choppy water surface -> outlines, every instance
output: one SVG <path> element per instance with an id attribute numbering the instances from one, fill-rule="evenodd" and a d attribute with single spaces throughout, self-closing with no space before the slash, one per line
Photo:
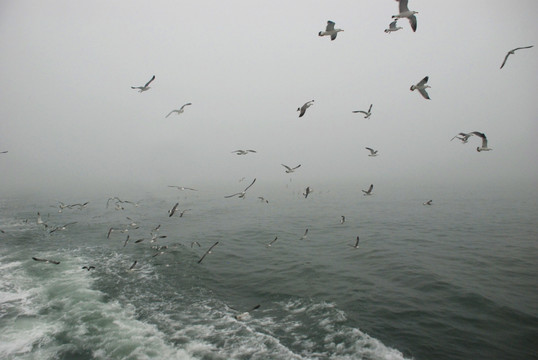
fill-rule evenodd
<path id="1" fill-rule="evenodd" d="M 177 200 L 178 196 L 146 196 L 138 207 L 123 203 L 124 211 L 105 206 L 107 198 L 76 199 L 72 202 L 91 200 L 87 208 L 57 211 L 55 199 L 7 199 L 0 203 L 0 287 L 0 358 L 13 359 L 429 359 L 498 358 L 527 359 L 538 357 L 535 343 L 538 338 L 537 249 L 538 201 L 535 195 L 514 200 L 495 196 L 448 196 L 435 199 L 433 206 L 422 206 L 423 199 L 416 195 L 368 196 L 328 190 L 315 192 L 305 200 L 298 192 L 287 189 L 281 193 L 264 194 L 271 202 L 263 203 L 253 194 L 245 199 L 224 199 L 221 194 L 181 193 L 179 209 L 193 209 L 170 219 L 167 212 Z M 168 236 L 151 242 L 150 231 L 161 223 L 158 234 Z M 220 242 L 201 264 L 197 263 L 202 254 L 216 241 Z M 234 317 L 258 304 L 259 308 L 239 321 Z M 32 256 L 60 261 L 59 265 L 32 261 Z M 107 240 L 108 228 L 129 228 L 128 233 L 113 232 Z M 35 224 L 38 210 L 49 227 Z M 78 222 L 51 234 L 51 227 Z M 86 264 L 97 267 L 92 272 L 80 269 Z M 353 248 L 356 236 L 360 235 L 360 248 Z M 265 246 L 278 235 L 278 240 L 270 247 Z M 340 215 L 346 215 L 346 223 L 340 224 Z M 138 224 L 131 227 L 127 216 Z M 127 269 L 137 260 L 133 272 Z M 300 240 L 308 227 L 308 237 Z M 131 240 L 124 246 L 127 233 Z M 166 249 L 151 248 L 166 245 Z"/>

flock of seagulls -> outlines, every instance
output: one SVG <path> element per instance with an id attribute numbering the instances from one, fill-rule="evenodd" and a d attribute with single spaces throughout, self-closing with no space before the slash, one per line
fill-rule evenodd
<path id="1" fill-rule="evenodd" d="M 397 23 L 399 19 L 407 18 L 414 33 L 417 29 L 417 11 L 411 11 L 408 7 L 408 0 L 397 0 L 399 4 L 399 13 L 392 16 L 393 20 L 385 31 L 389 34 L 403 29 Z M 468 133 L 460 132 L 450 140 L 458 139 L 462 144 L 467 144 L 472 135 L 481 138 L 481 145 L 476 148 L 477 152 L 492 151 L 488 146 L 487 136 L 482 132 L 474 131 Z M 328 36 L 332 41 L 336 39 L 339 32 L 343 32 L 343 29 L 335 28 L 335 22 L 329 20 L 324 31 L 317 33 L 321 37 Z M 422 80 L 410 87 L 411 91 L 417 90 L 424 99 L 431 100 L 427 91 L 429 76 L 425 76 Z M 127 233 L 130 229 L 138 229 L 138 223 L 127 217 L 130 222 L 127 227 L 110 227 L 106 236 L 109 240 L 113 233 Z M 124 210 L 123 203 L 138 207 L 139 202 L 124 201 L 117 197 L 110 197 L 106 203 L 106 209 L 112 201 L 115 210 Z M 90 202 L 67 204 L 59 202 L 59 213 L 66 209 L 84 209 Z M 181 219 L 189 209 L 179 210 L 179 202 L 176 202 L 168 212 L 168 217 L 172 217 L 177 213 Z M 223 197 L 228 198 L 236 197 L 244 199 L 248 190 L 256 183 L 255 177 L 250 184 L 242 191 Z M 131 86 L 131 88 L 141 93 L 151 89 L 150 84 L 156 79 L 154 74 L 143 86 Z M 300 118 L 304 116 L 307 109 L 314 105 L 314 100 L 309 100 L 297 109 Z M 150 242 L 154 243 L 159 239 L 165 238 L 168 236 L 158 234 L 160 225 L 152 229 Z M 199 259 L 196 263 L 201 264 L 220 242 L 216 240 Z M 507 53 L 500 68 L 504 67 L 509 56 L 519 50 L 532 48 L 533 46 L 517 47 Z M 184 104 L 178 109 L 171 110 L 165 117 L 166 118 L 175 113 L 179 115 L 183 113 L 186 107 L 193 104 L 189 102 Z M 356 110 L 351 112 L 363 114 L 365 119 L 371 118 L 373 104 L 370 104 L 368 110 Z M 53 227 L 48 233 L 66 230 L 68 226 L 76 224 L 78 222 L 71 222 L 64 225 Z M 285 174 L 291 174 L 301 167 L 301 163 L 293 167 L 284 164 L 280 164 L 285 168 Z M 258 309 L 261 305 L 257 305 L 249 310 L 236 315 L 237 320 L 246 318 L 251 311 Z M 183 191 L 199 191 L 195 188 L 173 185 L 168 185 L 168 187 Z M 59 265 L 59 261 L 47 259 L 32 257 L 34 261 Z M 231 152 L 237 155 L 246 155 L 257 151 L 249 149 L 244 150 L 240 149 Z M 163 254 L 167 246 L 152 246 L 152 249 L 157 250 L 153 257 Z M 372 196 L 374 187 L 372 183 L 367 190 L 361 190 L 364 196 Z M 365 150 L 370 151 L 369 157 L 378 157 L 378 151 L 366 146 Z M 305 199 L 314 191 L 309 185 L 302 194 Z M 38 211 L 37 224 L 48 227 Z M 273 240 L 266 244 L 268 248 L 273 246 L 278 239 L 277 235 Z M 355 249 L 359 248 L 359 235 L 354 244 L 348 245 Z M 190 243 L 191 248 L 202 247 L 196 240 Z M 96 268 L 92 265 L 86 265 L 81 269 L 89 271 Z M 308 235 L 308 227 L 299 239 L 306 240 Z M 128 269 L 133 271 L 138 263 L 136 259 Z M 428 200 L 422 204 L 429 207 L 433 204 L 433 200 Z M 123 247 L 127 246 L 130 240 L 130 235 L 124 240 Z M 345 216 L 341 214 L 340 225 L 347 221 Z M 269 203 L 264 197 L 258 196 L 260 202 Z M 132 241 L 139 244 L 146 239 L 142 238 Z M 1 151 L 2 155 L 8 151 Z M 243 181 L 245 177 L 238 181 Z"/>

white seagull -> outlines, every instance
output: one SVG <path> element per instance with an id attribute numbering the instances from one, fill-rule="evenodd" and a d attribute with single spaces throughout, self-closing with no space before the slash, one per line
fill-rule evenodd
<path id="1" fill-rule="evenodd" d="M 428 85 L 425 84 L 428 82 L 429 77 L 427 76 L 424 78 L 419 82 L 415 85 L 412 85 L 410 88 L 411 91 L 418 90 L 422 96 L 426 99 L 430 100 L 430 98 L 428 94 L 425 89 L 428 88 L 432 88 Z"/>
<path id="2" fill-rule="evenodd" d="M 397 31 L 403 28 L 401 27 L 397 27 L 397 23 L 398 19 L 395 20 L 389 24 L 389 28 L 384 30 L 384 32 L 390 34 L 392 32 Z"/>
<path id="3" fill-rule="evenodd" d="M 150 89 L 149 85 L 150 85 L 151 82 L 155 80 L 155 75 L 153 75 L 153 76 L 144 86 L 140 86 L 136 87 L 131 86 L 132 89 L 139 89 L 139 91 L 140 93 L 146 91 Z"/>
<path id="4" fill-rule="evenodd" d="M 324 31 L 320 31 L 318 34 L 318 36 L 322 37 L 323 36 L 329 36 L 331 37 L 331 41 L 336 39 L 337 35 L 337 33 L 344 30 L 336 28 L 338 29 L 336 29 L 334 28 L 335 24 L 334 22 L 329 20 L 327 23 L 326 30 Z"/>
<path id="5" fill-rule="evenodd" d="M 363 193 L 364 191 L 364 195 L 372 195 L 373 185 L 372 183 L 367 191 L 366 190 L 362 190 Z"/>
<path id="6" fill-rule="evenodd" d="M 359 248 L 359 236 L 357 236 L 356 239 L 356 241 L 354 245 L 348 245 L 356 249 Z"/>
<path id="7" fill-rule="evenodd" d="M 224 197 L 226 198 L 235 197 L 233 196 L 238 196 L 240 198 L 244 198 L 246 194 L 246 191 L 255 183 L 256 179 L 256 177 L 249 186 L 248 186 L 241 192 L 226 196 Z"/>
<path id="8" fill-rule="evenodd" d="M 189 102 L 189 103 L 184 104 L 180 109 L 173 110 L 168 113 L 165 118 L 167 118 L 173 113 L 177 113 L 179 115 L 183 113 L 186 106 L 192 105 L 193 104 Z"/>
<path id="9" fill-rule="evenodd" d="M 307 198 L 309 194 L 313 192 L 313 190 L 309 187 L 308 186 L 305 190 L 305 192 L 303 194 L 305 198 Z"/>
<path id="10" fill-rule="evenodd" d="M 428 200 L 428 201 L 423 203 L 423 205 L 432 205 L 433 200 Z"/>
<path id="11" fill-rule="evenodd" d="M 280 164 L 287 169 L 284 171 L 287 173 L 292 173 L 297 169 L 302 166 L 300 165 L 302 164 L 300 164 L 295 167 L 291 168 L 288 166 L 284 164 Z"/>
<path id="12" fill-rule="evenodd" d="M 198 261 L 198 264 L 200 264 L 207 255 L 211 253 L 212 249 L 218 244 L 220 243 L 218 241 L 210 247 Z"/>
<path id="13" fill-rule="evenodd" d="M 395 0 L 399 2 L 399 14 L 397 15 L 393 15 L 392 18 L 395 19 L 404 18 L 408 18 L 413 32 L 415 32 L 417 27 L 417 20 L 414 14 L 418 14 L 418 12 L 414 11 L 410 11 L 408 8 L 408 0 Z"/>
<path id="14" fill-rule="evenodd" d="M 199 190 L 196 189 L 187 187 L 179 186 L 172 186 L 174 185 L 170 186 L 170 185 L 167 187 L 175 188 L 182 191 L 186 190 L 197 191 Z"/>
<path id="15" fill-rule="evenodd" d="M 367 147 L 364 149 L 366 149 L 370 151 L 370 155 L 367 156 L 371 157 L 374 157 L 378 155 L 377 152 L 378 154 L 378 150 L 375 150 L 371 148 Z"/>
<path id="16" fill-rule="evenodd" d="M 373 104 L 371 104 L 368 110 L 368 111 L 359 110 L 355 111 L 352 111 L 352 113 L 361 113 L 365 114 L 364 118 L 369 118 L 371 115 L 372 114 L 371 111 Z"/>
<path id="17" fill-rule="evenodd" d="M 171 210 L 168 211 L 169 215 L 169 217 L 172 217 L 176 211 L 179 205 L 179 203 L 176 203 Z"/>
<path id="18" fill-rule="evenodd" d="M 487 139 L 485 134 L 477 131 L 475 131 L 470 134 L 472 134 L 478 136 L 482 138 L 482 143 L 481 147 L 477 147 L 477 151 L 479 152 L 484 151 L 491 151 L 492 149 L 487 147 Z"/>
<path id="19" fill-rule="evenodd" d="M 516 48 L 509 51 L 506 55 L 500 68 L 501 69 L 503 68 L 509 56 L 514 54 L 516 50 L 532 48 L 533 46 L 532 44 L 531 46 L 521 47 Z"/>
<path id="20" fill-rule="evenodd" d="M 232 153 L 236 153 L 236 155 L 245 155 L 251 152 L 253 153 L 257 153 L 257 151 L 253 150 L 234 150 L 236 151 L 232 151 Z"/>
<path id="21" fill-rule="evenodd" d="M 345 220 L 345 216 L 341 216 L 340 224 L 344 224 Z"/>
<path id="22" fill-rule="evenodd" d="M 273 239 L 270 243 L 266 244 L 266 247 L 271 247 L 274 242 L 275 244 L 276 240 L 277 242 L 278 236 L 276 236 L 275 239 Z"/>
<path id="23" fill-rule="evenodd" d="M 299 117 L 302 117 L 305 113 L 307 109 L 308 108 L 313 105 L 314 100 L 311 100 L 302 105 L 301 107 L 296 110 L 299 111 L 300 111 Z"/>
<path id="24" fill-rule="evenodd" d="M 307 235 L 309 230 L 308 231 L 308 227 L 305 231 L 305 232 L 301 238 L 300 240 L 304 240 L 307 239 Z"/>

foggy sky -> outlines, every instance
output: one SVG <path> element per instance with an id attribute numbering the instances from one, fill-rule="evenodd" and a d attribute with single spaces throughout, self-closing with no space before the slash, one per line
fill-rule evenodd
<path id="1" fill-rule="evenodd" d="M 0 151 L 10 151 L 0 155 L 0 195 L 6 196 L 20 191 L 60 192 L 99 188 L 111 195 L 128 184 L 150 189 L 176 185 L 196 187 L 221 186 L 238 192 L 237 179 L 258 177 L 258 184 L 285 183 L 290 179 L 280 164 L 303 165 L 293 177 L 298 186 L 346 183 L 365 189 L 369 183 L 406 183 L 427 186 L 468 183 L 501 186 L 538 183 L 537 151 L 538 69 L 538 1 L 439 1 L 409 0 L 409 9 L 419 11 L 417 33 L 413 33 L 406 18 L 398 22 L 403 29 L 390 35 L 384 33 L 399 5 L 392 0 L 314 2 L 301 0 L 261 2 L 241 1 L 0 1 L 0 98 Z M 459 132 L 482 131 L 487 135 L 492 152 L 476 153 L 481 140 L 475 136 L 465 145 L 449 140 Z M 342 29 L 335 41 L 317 35 L 329 19 Z M 408 88 L 428 75 L 430 102 Z M 499 67 L 507 51 L 528 44 L 536 47 L 513 54 L 501 71 Z M 129 87 L 143 84 L 156 74 L 150 90 L 141 94 Z M 300 119 L 296 108 L 314 98 L 315 102 Z M 166 113 L 188 102 L 194 103 L 179 116 Z M 351 110 L 365 110 L 373 103 L 373 115 L 368 120 Z M 239 149 L 256 149 L 257 153 L 239 157 L 230 152 Z M 369 158 L 366 146 L 380 150 L 378 158 Z"/>

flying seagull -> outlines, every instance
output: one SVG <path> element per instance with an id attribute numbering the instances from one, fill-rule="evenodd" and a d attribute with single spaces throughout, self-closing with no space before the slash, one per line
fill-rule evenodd
<path id="1" fill-rule="evenodd" d="M 155 80 L 155 75 L 153 75 L 153 77 L 143 86 L 133 87 L 133 86 L 130 88 L 135 89 L 139 89 L 139 91 L 140 93 L 146 91 L 150 89 L 150 87 L 149 86 L 152 81 Z"/>
<path id="2" fill-rule="evenodd" d="M 345 216 L 341 216 L 340 224 L 344 224 L 346 219 Z"/>
<path id="3" fill-rule="evenodd" d="M 304 240 L 307 239 L 307 235 L 309 230 L 308 227 L 305 231 L 305 232 L 301 238 L 300 239 L 300 240 Z"/>
<path id="4" fill-rule="evenodd" d="M 305 198 L 306 199 L 311 192 L 312 194 L 313 190 L 309 187 L 308 186 L 305 190 L 305 192 L 303 194 Z"/>
<path id="5" fill-rule="evenodd" d="M 184 214 L 188 211 L 193 210 L 191 209 L 186 209 L 182 211 L 181 210 L 179 216 L 180 218 L 183 217 Z"/>
<path id="6" fill-rule="evenodd" d="M 36 261 L 41 262 L 56 264 L 57 265 L 61 263 L 58 261 L 51 260 L 38 258 L 34 257 L 31 258 Z"/>
<path id="7" fill-rule="evenodd" d="M 519 47 L 509 51 L 506 55 L 500 68 L 501 69 L 503 68 L 509 56 L 514 54 L 516 50 L 532 48 L 533 46 L 532 44 L 531 46 L 521 47 Z"/>
<path id="8" fill-rule="evenodd" d="M 169 215 L 169 217 L 172 217 L 176 211 L 179 205 L 179 203 L 176 203 L 171 210 L 168 211 Z"/>
<path id="9" fill-rule="evenodd" d="M 129 241 L 130 239 L 130 235 L 127 235 L 127 237 L 124 243 L 123 247 L 125 247 Z"/>
<path id="10" fill-rule="evenodd" d="M 460 132 L 460 133 L 452 138 L 451 141 L 456 138 L 456 139 L 460 140 L 463 144 L 467 143 L 470 136 L 472 136 L 472 133 L 464 133 Z"/>
<path id="11" fill-rule="evenodd" d="M 399 14 L 397 15 L 393 15 L 392 18 L 395 19 L 404 18 L 408 18 L 409 22 L 414 33 L 415 32 L 417 28 L 417 20 L 414 14 L 418 14 L 418 12 L 414 11 L 410 11 L 408 8 L 408 0 L 395 0 L 399 2 Z"/>
<path id="12" fill-rule="evenodd" d="M 95 266 L 83 266 L 82 269 L 87 269 L 85 270 L 89 271 L 93 269 L 95 269 Z"/>
<path id="13" fill-rule="evenodd" d="M 428 85 L 425 84 L 428 82 L 429 77 L 427 76 L 424 78 L 419 82 L 415 85 L 412 85 L 410 88 L 411 91 L 414 91 L 416 88 L 424 98 L 430 100 L 430 98 L 428 94 L 425 89 L 428 88 L 432 88 Z"/>
<path id="14" fill-rule="evenodd" d="M 364 148 L 370 151 L 370 155 L 367 156 L 373 157 L 377 156 L 378 150 L 375 150 L 371 148 L 368 147 Z"/>
<path id="15" fill-rule="evenodd" d="M 297 111 L 300 111 L 299 117 L 302 117 L 305 113 L 307 109 L 308 108 L 313 105 L 314 100 L 312 100 L 307 102 L 299 108 L 298 107 Z"/>
<path id="16" fill-rule="evenodd" d="M 334 28 L 335 24 L 334 22 L 329 20 L 327 23 L 326 30 L 324 31 L 320 31 L 318 34 L 318 36 L 322 37 L 323 36 L 329 36 L 331 37 L 331 41 L 336 39 L 337 35 L 337 33 L 344 30 L 336 28 L 338 29 L 336 29 Z"/>
<path id="17" fill-rule="evenodd" d="M 234 150 L 236 151 L 232 151 L 232 153 L 236 153 L 236 155 L 245 155 L 251 152 L 253 153 L 257 153 L 256 152 L 255 150 Z"/>
<path id="18" fill-rule="evenodd" d="M 364 191 L 364 195 L 372 195 L 373 185 L 372 183 L 367 191 L 366 190 L 362 190 L 363 193 Z"/>
<path id="19" fill-rule="evenodd" d="M 197 191 L 199 190 L 196 189 L 187 187 L 179 186 L 170 186 L 170 185 L 167 187 L 175 188 L 182 191 L 186 190 Z"/>
<path id="20" fill-rule="evenodd" d="M 359 236 L 357 236 L 356 241 L 354 245 L 348 245 L 356 249 L 357 248 L 359 248 Z"/>
<path id="21" fill-rule="evenodd" d="M 236 320 L 243 320 L 248 317 L 250 312 L 259 308 L 260 306 L 259 304 L 255 306 L 248 311 L 242 313 L 234 316 Z"/>
<path id="22" fill-rule="evenodd" d="M 198 264 L 200 264 L 207 255 L 211 253 L 212 249 L 218 244 L 220 243 L 218 241 L 210 247 L 198 261 Z"/>
<path id="23" fill-rule="evenodd" d="M 261 196 L 257 198 L 262 202 L 269 203 L 269 201 L 263 197 Z"/>
<path id="24" fill-rule="evenodd" d="M 246 191 L 255 183 L 256 179 L 256 177 L 249 186 L 248 186 L 241 192 L 226 196 L 224 197 L 226 198 L 230 198 L 236 196 L 238 196 L 240 198 L 244 198 L 246 194 Z"/>
<path id="25" fill-rule="evenodd" d="M 180 109 L 173 110 L 168 113 L 165 118 L 167 118 L 173 113 L 177 113 L 179 115 L 183 113 L 186 106 L 192 105 L 193 104 L 189 102 L 189 103 L 184 104 Z"/>
<path id="26" fill-rule="evenodd" d="M 395 20 L 389 24 L 389 28 L 384 30 L 384 32 L 390 34 L 392 32 L 398 31 L 399 30 L 403 28 L 401 27 L 397 27 L 397 23 L 398 19 Z"/>
<path id="27" fill-rule="evenodd" d="M 0 152 L 0 154 L 4 154 L 9 152 L 7 151 L 4 151 Z"/>
<path id="28" fill-rule="evenodd" d="M 66 230 L 66 227 L 73 224 L 75 224 L 78 222 L 73 222 L 66 224 L 62 226 L 56 227 L 49 232 L 52 233 L 56 231 L 59 231 Z"/>
<path id="29" fill-rule="evenodd" d="M 295 167 L 291 168 L 288 166 L 284 164 L 280 164 L 287 169 L 284 171 L 287 173 L 292 173 L 297 169 L 302 166 L 300 165 L 302 164 L 300 164 Z"/>
<path id="30" fill-rule="evenodd" d="M 368 110 L 368 111 L 359 110 L 355 111 L 352 111 L 352 113 L 361 113 L 365 114 L 364 118 L 369 118 L 371 115 L 371 111 L 373 104 L 371 104 Z"/>
<path id="31" fill-rule="evenodd" d="M 197 241 L 193 241 L 192 243 L 191 241 L 191 248 L 195 247 L 193 246 L 196 245 L 199 247 L 201 247 L 201 246 Z"/>
<path id="32" fill-rule="evenodd" d="M 129 270 L 132 270 L 130 271 L 134 270 L 135 265 L 136 267 L 137 261 L 136 259 L 130 267 Z"/>
<path id="33" fill-rule="evenodd" d="M 273 243 L 275 243 L 277 241 L 278 237 L 277 235 L 272 241 L 267 244 L 266 243 L 266 247 L 271 247 Z"/>
<path id="34" fill-rule="evenodd" d="M 433 200 L 428 200 L 428 201 L 423 203 L 423 205 L 432 205 Z"/>
<path id="35" fill-rule="evenodd" d="M 485 134 L 477 131 L 475 131 L 470 134 L 472 134 L 478 136 L 482 138 L 482 143 L 481 147 L 477 147 L 477 151 L 479 152 L 484 151 L 491 151 L 492 149 L 487 147 L 487 139 Z"/>

